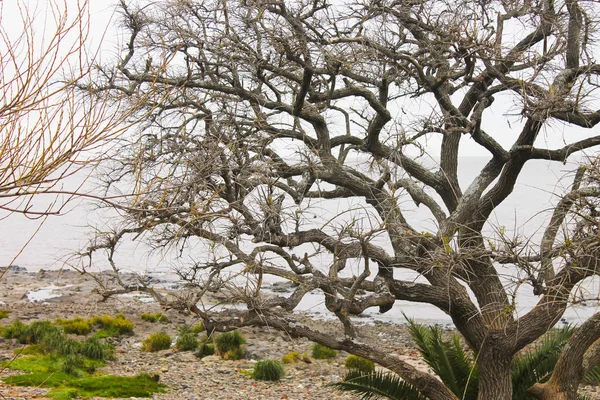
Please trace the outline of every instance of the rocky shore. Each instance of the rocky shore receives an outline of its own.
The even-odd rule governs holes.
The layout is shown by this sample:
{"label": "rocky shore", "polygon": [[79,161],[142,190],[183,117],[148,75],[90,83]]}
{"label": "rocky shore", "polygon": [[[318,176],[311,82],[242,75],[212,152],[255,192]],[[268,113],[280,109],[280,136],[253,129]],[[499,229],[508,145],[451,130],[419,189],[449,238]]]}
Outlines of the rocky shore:
{"label": "rocky shore", "polygon": [[[73,271],[42,271],[35,273],[10,268],[0,279],[0,309],[12,310],[9,318],[2,320],[0,324],[7,324],[14,320],[24,321],[66,319],[78,316],[87,318],[97,315],[122,313],[135,324],[134,334],[115,340],[117,359],[108,363],[102,370],[115,375],[159,374],[160,382],[168,386],[166,393],[153,395],[153,399],[170,400],[210,399],[227,400],[250,399],[254,400],[299,399],[327,400],[334,399],[358,399],[358,396],[337,391],[329,384],[340,380],[345,374],[344,361],[346,354],[342,353],[332,360],[315,360],[285,365],[286,376],[282,381],[273,383],[256,381],[239,371],[250,369],[257,359],[278,359],[290,352],[309,353],[312,343],[305,339],[292,338],[284,333],[264,328],[247,328],[240,330],[247,340],[246,359],[237,361],[224,361],[215,356],[199,359],[190,352],[181,352],[171,349],[155,353],[145,353],[140,350],[141,341],[151,333],[162,330],[175,337],[179,327],[185,324],[191,326],[198,322],[196,317],[172,311],[164,311],[155,303],[133,296],[119,296],[101,302],[101,296],[94,293],[95,281]],[[406,327],[377,322],[361,326],[359,332],[362,341],[376,341],[384,350],[401,358],[423,370],[428,369],[412,346]],[[8,386],[0,381],[0,394],[2,399],[44,399],[48,389]],[[14,357],[14,350],[20,346],[15,340],[0,339],[0,361]],[[153,323],[141,320],[141,314],[163,312],[169,319],[170,323]],[[319,321],[307,315],[302,317],[312,324],[321,324],[324,329],[343,330],[335,321]],[[600,399],[600,389],[586,386],[583,390],[591,399]],[[6,369],[0,372],[0,379],[16,372]]]}
{"label": "rocky shore", "polygon": [[[196,317],[183,315],[174,311],[164,311],[155,303],[131,296],[115,297],[101,303],[101,296],[93,293],[95,284],[92,280],[73,271],[43,271],[31,274],[21,270],[9,270],[0,281],[0,308],[12,310],[9,317],[0,323],[7,324],[17,319],[26,323],[34,320],[81,317],[90,317],[96,315],[122,313],[135,324],[134,334],[120,339],[116,342],[117,360],[109,362],[103,370],[114,375],[135,375],[141,373],[159,374],[160,382],[168,386],[167,393],[154,395],[152,399],[217,399],[221,400],[258,399],[359,399],[354,395],[340,392],[330,386],[332,382],[339,381],[345,374],[344,361],[346,354],[340,354],[333,360],[315,360],[285,365],[286,377],[277,383],[256,381],[239,371],[252,368],[254,361],[261,358],[278,359],[290,352],[309,353],[312,343],[305,339],[292,338],[284,333],[263,328],[247,328],[240,330],[247,341],[246,349],[247,359],[236,361],[224,361],[215,356],[199,359],[190,352],[179,352],[173,349],[150,354],[140,351],[141,341],[150,334],[162,329],[175,338],[179,326],[185,324],[192,325],[199,322]],[[374,338],[390,352],[409,360],[420,368],[427,368],[412,348],[405,328],[382,323],[362,326],[360,333],[364,338]],[[42,388],[25,388],[10,386],[0,382],[0,394],[7,399],[43,399],[47,390]],[[0,339],[0,360],[12,359],[14,350],[20,346],[15,340]],[[168,324],[143,321],[139,316],[143,313],[152,313],[163,312],[170,319]],[[309,316],[305,316],[312,323],[322,324],[329,329],[342,329],[333,322],[315,321]],[[0,373],[1,378],[16,371],[5,370]]]}

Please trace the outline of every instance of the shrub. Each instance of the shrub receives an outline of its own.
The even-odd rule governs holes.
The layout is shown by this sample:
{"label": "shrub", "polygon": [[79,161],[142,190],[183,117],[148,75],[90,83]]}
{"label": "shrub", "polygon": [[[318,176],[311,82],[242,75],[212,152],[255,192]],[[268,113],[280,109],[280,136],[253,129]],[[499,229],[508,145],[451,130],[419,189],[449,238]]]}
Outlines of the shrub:
{"label": "shrub", "polygon": [[113,317],[108,315],[96,316],[91,319],[92,324],[96,325],[101,327],[101,331],[97,333],[97,337],[103,337],[118,336],[126,334],[133,332],[134,325],[131,321],[127,320],[123,314],[120,313]]}
{"label": "shrub", "polygon": [[18,320],[16,320],[11,324],[0,329],[0,336],[7,339],[19,339],[23,335],[27,328],[25,324]]}
{"label": "shrub", "polygon": [[64,335],[63,331],[59,328],[51,324],[49,321],[43,320],[39,321],[35,321],[28,325],[25,325],[17,321],[11,325],[9,330],[12,335],[12,338],[18,339],[21,344],[35,344],[43,342],[45,340],[53,339],[57,340],[61,339]]}
{"label": "shrub", "polygon": [[175,348],[180,351],[192,351],[198,349],[199,342],[195,334],[190,331],[180,333],[175,344]]}
{"label": "shrub", "polygon": [[329,359],[334,358],[337,356],[337,352],[334,350],[318,343],[315,343],[312,347],[311,354],[313,358],[318,359]]}
{"label": "shrub", "polygon": [[76,355],[81,352],[81,343],[76,340],[68,338],[64,336],[60,337],[56,336],[54,341],[48,342],[45,339],[42,344],[48,352],[60,357],[67,357]]}
{"label": "shrub", "polygon": [[195,356],[201,359],[207,356],[214,355],[215,351],[214,345],[206,343],[203,343],[198,346],[198,350],[195,354]]}
{"label": "shrub", "polygon": [[224,359],[229,360],[237,360],[243,358],[243,351],[240,347],[246,342],[242,335],[237,331],[232,331],[221,334],[214,339],[215,345],[215,349],[220,356]]}
{"label": "shrub", "polygon": [[169,349],[171,345],[172,341],[171,336],[164,332],[157,332],[152,334],[148,337],[142,341],[142,346],[141,350],[145,352],[154,352],[162,350]]}
{"label": "shrub", "polygon": [[358,356],[353,355],[349,355],[345,360],[344,364],[346,368],[356,370],[366,374],[372,374],[375,370],[375,366],[374,362]]}
{"label": "shrub", "polygon": [[112,359],[114,355],[113,347],[107,344],[103,344],[98,338],[93,337],[87,339],[81,343],[81,349],[80,351],[82,355],[90,359],[103,361],[108,359]]}
{"label": "shrub", "polygon": [[192,332],[196,334],[198,334],[205,331],[205,327],[204,326],[202,322],[195,324],[191,329]]}
{"label": "shrub", "polygon": [[82,357],[76,354],[71,354],[61,358],[59,365],[61,371],[71,375],[82,376],[81,368],[84,367],[84,362]]}
{"label": "shrub", "polygon": [[64,336],[63,331],[46,320],[41,320],[39,321],[35,321],[30,324],[26,328],[23,332],[21,337],[19,337],[19,341],[22,343],[34,344],[42,342],[44,338],[49,337],[60,337]]}
{"label": "shrub", "polygon": [[90,320],[85,320],[79,317],[77,317],[70,320],[56,319],[54,324],[62,327],[66,334],[67,333],[81,335],[86,335],[90,333],[92,329],[93,325]]}
{"label": "shrub", "polygon": [[252,374],[252,378],[257,380],[276,381],[280,380],[284,375],[284,370],[283,366],[280,362],[272,360],[259,360],[255,365]]}
{"label": "shrub", "polygon": [[302,357],[300,353],[295,351],[287,354],[282,357],[282,362],[286,364],[294,363],[297,362],[302,361]]}
{"label": "shrub", "polygon": [[244,358],[244,350],[240,347],[235,349],[230,350],[220,356],[225,360],[229,360],[232,361],[239,360]]}
{"label": "shrub", "polygon": [[148,322],[161,322],[165,323],[169,322],[168,318],[164,315],[161,313],[149,314],[151,313],[145,313],[141,314],[141,319]]}
{"label": "shrub", "polygon": [[13,311],[5,309],[0,309],[0,319],[3,319],[8,318],[9,314]]}

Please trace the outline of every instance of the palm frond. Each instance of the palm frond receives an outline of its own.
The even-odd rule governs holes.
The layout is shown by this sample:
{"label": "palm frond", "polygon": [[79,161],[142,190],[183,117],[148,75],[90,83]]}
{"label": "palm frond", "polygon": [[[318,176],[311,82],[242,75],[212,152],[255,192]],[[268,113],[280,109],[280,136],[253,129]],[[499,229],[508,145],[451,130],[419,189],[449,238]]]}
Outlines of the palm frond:
{"label": "palm frond", "polygon": [[343,381],[332,384],[340,390],[353,392],[361,396],[361,400],[377,399],[406,400],[428,400],[415,387],[399,378],[396,374],[377,371],[372,374],[366,374],[358,370],[349,370]]}
{"label": "palm frond", "polygon": [[443,340],[443,331],[437,327],[428,327],[418,324],[413,320],[405,316],[409,326],[409,331],[420,353],[425,361],[451,391],[460,399],[473,399],[477,398],[478,372],[476,365],[463,349],[458,335],[452,334],[452,341],[447,341]]}
{"label": "palm frond", "polygon": [[519,355],[514,358],[512,367],[513,397],[515,399],[528,398],[527,389],[537,382],[544,382],[548,380],[551,375],[562,350],[574,331],[571,326],[553,330],[547,333],[537,345],[529,352]]}
{"label": "palm frond", "polygon": [[600,366],[596,366],[589,371],[584,378],[583,382],[586,384],[598,385],[600,382]]}

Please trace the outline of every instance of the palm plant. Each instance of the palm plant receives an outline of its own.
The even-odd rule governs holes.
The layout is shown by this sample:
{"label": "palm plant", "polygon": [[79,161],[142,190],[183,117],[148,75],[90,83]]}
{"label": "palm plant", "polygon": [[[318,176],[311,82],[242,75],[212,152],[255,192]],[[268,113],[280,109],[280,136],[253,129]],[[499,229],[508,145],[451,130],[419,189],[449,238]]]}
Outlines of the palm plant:
{"label": "palm plant", "polygon": [[[452,334],[450,339],[444,339],[444,332],[438,327],[423,326],[407,318],[410,334],[419,352],[427,364],[459,399],[468,400],[476,400],[478,393],[479,374],[476,361],[477,353],[472,350],[465,350],[458,334]],[[514,358],[512,366],[513,400],[528,399],[527,389],[537,382],[542,382],[549,379],[560,352],[573,332],[571,326],[551,331],[529,351],[518,355]],[[392,373],[378,371],[372,374],[365,374],[357,370],[350,370],[343,381],[335,384],[339,389],[360,394],[362,399],[423,400],[427,399],[415,388]],[[598,371],[591,371],[589,379],[593,379]]]}

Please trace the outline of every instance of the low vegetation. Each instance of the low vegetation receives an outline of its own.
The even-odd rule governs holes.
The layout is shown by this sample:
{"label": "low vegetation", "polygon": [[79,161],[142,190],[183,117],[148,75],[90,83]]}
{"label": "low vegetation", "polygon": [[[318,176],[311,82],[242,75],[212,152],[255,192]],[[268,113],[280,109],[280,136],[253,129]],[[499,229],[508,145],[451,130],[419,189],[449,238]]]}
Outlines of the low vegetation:
{"label": "low vegetation", "polygon": [[299,362],[303,360],[303,357],[299,352],[295,351],[287,354],[283,356],[281,361],[286,364],[289,364]]}
{"label": "low vegetation", "polygon": [[155,352],[168,349],[170,348],[172,343],[172,339],[170,335],[166,333],[161,331],[152,334],[148,337],[142,341],[142,345],[141,350],[145,352]]}
{"label": "low vegetation", "polygon": [[[71,373],[64,371],[65,359],[58,361],[50,356],[30,356],[15,359],[8,368],[26,371],[30,373],[4,378],[4,382],[11,385],[53,388],[46,396],[58,400],[79,398],[102,397],[117,397],[121,398],[140,397],[151,397],[153,393],[163,393],[165,386],[158,383],[157,376],[151,376],[147,374],[143,374],[131,377],[125,377],[109,375],[99,376],[92,375],[93,369],[83,370],[77,368]],[[99,363],[93,364],[88,360],[84,360],[83,365],[100,365]]]}
{"label": "low vegetation", "polygon": [[246,344],[246,341],[240,333],[236,329],[234,331],[223,333],[214,339],[215,349],[217,353],[222,359],[229,360],[238,360],[243,358],[244,354],[242,347],[242,345]]}
{"label": "low vegetation", "polygon": [[198,342],[197,334],[192,331],[189,327],[183,326],[179,331],[179,335],[177,339],[175,344],[175,348],[180,351],[193,351],[197,349],[199,345],[199,340]]}
{"label": "low vegetation", "polygon": [[145,321],[154,323],[157,322],[167,323],[170,321],[169,320],[164,314],[160,313],[150,314],[152,313],[144,313],[140,315],[141,319]]}
{"label": "low vegetation", "polygon": [[353,355],[349,355],[345,360],[344,366],[350,370],[356,370],[362,373],[367,374],[373,373],[375,370],[375,366],[374,362],[358,356]]}
{"label": "low vegetation", "polygon": [[201,359],[205,357],[213,355],[215,352],[215,348],[213,344],[209,343],[203,343],[199,344],[197,352],[193,355]]}
{"label": "low vegetation", "polygon": [[117,337],[123,335],[132,333],[135,325],[129,320],[127,320],[123,314],[119,313],[114,316],[104,315],[91,318],[93,325],[97,326],[101,329],[94,335],[99,338],[112,337]]}
{"label": "low vegetation", "polygon": [[85,335],[89,334],[92,330],[94,326],[90,319],[85,319],[78,317],[68,320],[60,319],[56,319],[54,322],[55,325],[62,327],[66,334],[67,333],[81,335]]}
{"label": "low vegetation", "polygon": [[313,358],[318,359],[331,359],[336,357],[337,355],[337,351],[335,351],[335,350],[325,346],[318,343],[316,343],[312,346],[311,350],[311,354]]}
{"label": "low vegetation", "polygon": [[198,334],[205,331],[206,330],[203,323],[199,322],[200,323],[196,323],[191,329],[191,331],[197,334]]}
{"label": "low vegetation", "polygon": [[132,322],[126,319],[123,314],[118,314],[114,316],[105,315],[97,316],[87,319],[76,317],[72,319],[56,319],[53,323],[46,320],[34,321],[28,326],[17,320],[11,324],[0,328],[0,336],[7,338],[13,338],[18,339],[20,343],[25,344],[37,343],[39,339],[39,332],[60,331],[68,334],[83,335],[88,335],[96,328],[94,336],[98,338],[115,337],[132,333],[134,326]]}
{"label": "low vegetation", "polygon": [[[123,377],[107,375],[100,376],[96,375],[96,369],[105,365],[105,361],[114,357],[113,347],[94,336],[80,341],[67,336],[67,331],[78,334],[82,330],[66,328],[84,324],[87,320],[80,319],[60,320],[54,324],[49,321],[35,321],[27,325],[18,320],[0,329],[0,335],[29,345],[16,351],[18,358],[2,363],[0,367],[27,372],[2,379],[7,384],[21,386],[30,386],[52,388],[47,396],[56,400],[97,397],[150,397],[153,393],[164,392],[164,385],[158,384],[158,377],[144,374],[133,377]],[[111,318],[123,326],[124,317]],[[104,317],[104,322],[110,321]]]}
{"label": "low vegetation", "polygon": [[0,319],[4,319],[9,317],[9,316],[12,311],[7,309],[0,309]]}
{"label": "low vegetation", "polygon": [[252,378],[256,380],[273,381],[278,381],[282,379],[285,374],[283,365],[278,361],[265,359],[257,361],[252,372]]}

